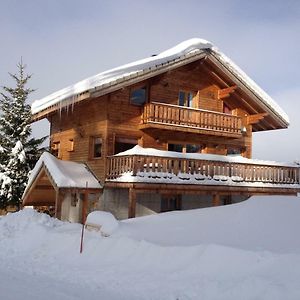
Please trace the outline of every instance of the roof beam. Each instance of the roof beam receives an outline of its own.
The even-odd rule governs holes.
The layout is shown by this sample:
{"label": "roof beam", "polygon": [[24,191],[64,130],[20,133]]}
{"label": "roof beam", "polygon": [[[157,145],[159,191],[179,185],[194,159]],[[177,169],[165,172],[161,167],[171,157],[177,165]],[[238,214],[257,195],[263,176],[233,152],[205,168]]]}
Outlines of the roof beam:
{"label": "roof beam", "polygon": [[235,86],[231,86],[227,88],[222,89],[218,91],[218,99],[221,99],[229,97],[235,90],[237,87],[237,85],[233,85]]}
{"label": "roof beam", "polygon": [[256,124],[260,122],[260,121],[264,119],[264,117],[268,115],[268,113],[260,113],[256,114],[247,116],[247,124],[250,125]]}

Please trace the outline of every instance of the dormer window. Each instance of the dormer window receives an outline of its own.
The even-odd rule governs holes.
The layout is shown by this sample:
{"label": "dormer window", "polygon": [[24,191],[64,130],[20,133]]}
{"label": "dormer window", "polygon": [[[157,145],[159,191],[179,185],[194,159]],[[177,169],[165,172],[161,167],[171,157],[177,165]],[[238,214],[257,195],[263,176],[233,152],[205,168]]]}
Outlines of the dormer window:
{"label": "dormer window", "polygon": [[131,92],[130,96],[130,100],[131,104],[141,106],[145,104],[147,100],[147,91],[146,87],[139,87],[141,88],[133,89]]}

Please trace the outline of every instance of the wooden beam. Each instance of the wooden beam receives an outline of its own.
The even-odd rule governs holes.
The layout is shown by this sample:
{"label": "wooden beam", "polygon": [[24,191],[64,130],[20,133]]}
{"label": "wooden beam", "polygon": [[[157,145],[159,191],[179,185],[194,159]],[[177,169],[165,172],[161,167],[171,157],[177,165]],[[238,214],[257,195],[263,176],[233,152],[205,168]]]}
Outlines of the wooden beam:
{"label": "wooden beam", "polygon": [[230,94],[232,94],[235,90],[238,87],[235,85],[233,86],[231,86],[227,88],[222,89],[218,91],[218,99],[222,99],[230,96]]}
{"label": "wooden beam", "polygon": [[172,191],[172,193],[185,194],[212,194],[217,192],[220,195],[274,195],[296,195],[300,192],[300,188],[281,187],[262,187],[240,186],[213,185],[206,185],[198,184],[200,185],[182,184],[176,184],[142,183],[133,183],[113,182],[105,181],[105,188],[123,188],[134,189],[134,193],[142,193],[146,191],[153,193],[167,193],[167,191]]}
{"label": "wooden beam", "polygon": [[247,124],[249,125],[256,124],[260,121],[264,119],[264,117],[268,115],[268,113],[260,113],[256,114],[247,116]]}
{"label": "wooden beam", "polygon": [[217,194],[213,194],[212,205],[215,206],[220,206],[220,195],[216,193]]}
{"label": "wooden beam", "polygon": [[60,193],[60,190],[58,189],[56,190],[55,205],[55,218],[60,219],[61,219],[61,213],[62,201]]}
{"label": "wooden beam", "polygon": [[134,188],[130,188],[129,191],[129,195],[128,212],[128,218],[134,218],[136,214],[136,192]]}

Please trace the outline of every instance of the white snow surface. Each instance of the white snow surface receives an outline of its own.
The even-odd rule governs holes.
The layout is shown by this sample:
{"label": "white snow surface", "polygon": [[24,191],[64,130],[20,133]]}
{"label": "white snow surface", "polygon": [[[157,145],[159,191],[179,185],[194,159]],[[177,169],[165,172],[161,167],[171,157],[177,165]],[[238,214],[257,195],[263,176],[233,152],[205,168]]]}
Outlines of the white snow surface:
{"label": "white snow surface", "polygon": [[117,220],[115,218],[110,212],[100,211],[94,211],[90,213],[89,213],[86,220],[86,224],[97,226],[100,228],[100,232],[105,236],[109,236],[110,235],[118,228],[119,224]]}
{"label": "white snow surface", "polygon": [[175,60],[183,60],[188,55],[194,53],[202,54],[205,49],[210,49],[211,53],[227,68],[245,85],[255,94],[259,97],[262,102],[272,110],[275,114],[281,118],[288,124],[289,120],[288,116],[278,104],[264,91],[243,71],[230,59],[210,42],[199,38],[192,38],[181,43],[176,46],[165,51],[157,55],[124,65],[101,73],[83,80],[75,84],[60,90],[41,99],[34,101],[31,108],[33,115],[47,108],[59,103],[61,107],[72,104],[75,96],[88,91],[92,91],[96,88],[103,88],[115,83],[118,81],[127,79],[131,76],[137,76],[146,71],[154,70]]}
{"label": "white snow surface", "polygon": [[0,279],[1,299],[10,300],[29,299],[33,300],[108,299],[138,300],[149,299],[162,299],[167,300],[186,299],[228,299],[233,300],[262,299],[266,300],[283,299],[296,300],[300,299],[300,241],[298,231],[300,224],[299,214],[300,202],[298,197],[266,196],[252,198],[239,204],[210,208],[167,213],[121,221],[117,230],[109,237],[103,237],[98,233],[85,231],[83,253],[79,254],[81,225],[62,222],[29,209],[0,218]]}
{"label": "white snow surface", "polygon": [[270,161],[254,159],[250,159],[243,157],[239,155],[227,155],[229,156],[221,155],[210,154],[198,153],[182,153],[178,152],[170,151],[159,150],[154,148],[144,148],[138,145],[137,145],[132,148],[123,152],[116,154],[115,156],[135,155],[156,156],[160,157],[181,158],[190,159],[207,160],[227,162],[237,163],[250,164],[277,166],[287,166],[296,167],[298,164],[292,163]]}
{"label": "white snow surface", "polygon": [[27,191],[33,182],[43,166],[45,166],[48,171],[51,175],[56,185],[61,188],[63,187],[76,188],[85,188],[86,186],[89,188],[101,188],[100,184],[93,174],[90,172],[85,164],[76,162],[59,160],[48,152],[44,152],[36,164],[30,175],[24,194],[25,195]]}

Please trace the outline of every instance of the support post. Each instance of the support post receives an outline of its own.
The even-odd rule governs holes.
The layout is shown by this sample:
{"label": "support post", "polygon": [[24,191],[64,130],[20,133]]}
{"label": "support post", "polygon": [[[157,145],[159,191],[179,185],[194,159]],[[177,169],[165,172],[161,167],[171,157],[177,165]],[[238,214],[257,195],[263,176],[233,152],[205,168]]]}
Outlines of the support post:
{"label": "support post", "polygon": [[217,194],[213,194],[212,205],[215,206],[219,206],[220,204],[220,195],[216,193]]}
{"label": "support post", "polygon": [[56,191],[55,208],[55,218],[60,219],[61,219],[61,211],[62,201],[60,193],[60,191],[58,188]]}
{"label": "support post", "polygon": [[134,218],[136,213],[136,192],[134,188],[129,188],[129,195],[128,212],[128,218]]}

